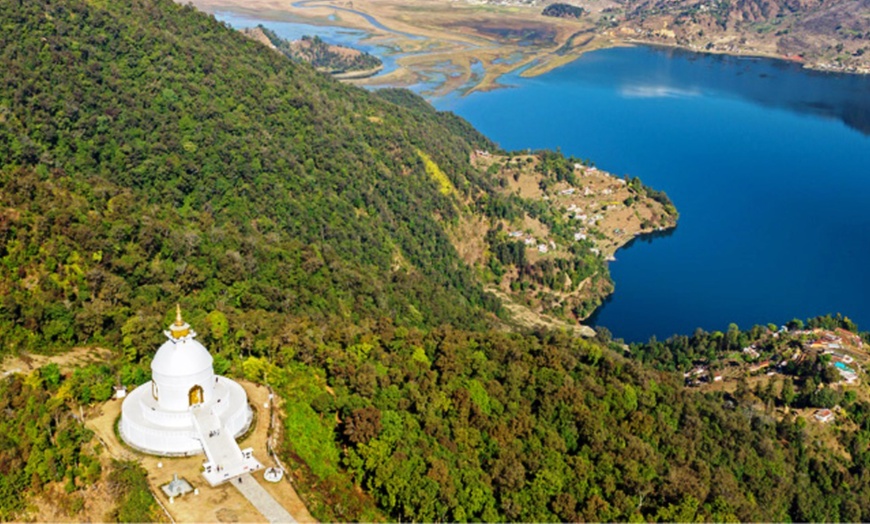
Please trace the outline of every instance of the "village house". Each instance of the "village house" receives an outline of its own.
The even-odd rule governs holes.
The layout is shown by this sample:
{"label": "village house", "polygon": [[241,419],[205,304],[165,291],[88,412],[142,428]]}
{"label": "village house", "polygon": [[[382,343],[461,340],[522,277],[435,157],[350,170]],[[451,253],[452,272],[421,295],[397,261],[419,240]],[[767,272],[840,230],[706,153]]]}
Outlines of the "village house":
{"label": "village house", "polygon": [[772,364],[769,360],[765,360],[749,368],[749,372],[753,374],[763,370],[767,368]]}
{"label": "village house", "polygon": [[822,409],[814,411],[813,417],[820,422],[824,423],[828,423],[834,419],[834,413],[829,409]]}

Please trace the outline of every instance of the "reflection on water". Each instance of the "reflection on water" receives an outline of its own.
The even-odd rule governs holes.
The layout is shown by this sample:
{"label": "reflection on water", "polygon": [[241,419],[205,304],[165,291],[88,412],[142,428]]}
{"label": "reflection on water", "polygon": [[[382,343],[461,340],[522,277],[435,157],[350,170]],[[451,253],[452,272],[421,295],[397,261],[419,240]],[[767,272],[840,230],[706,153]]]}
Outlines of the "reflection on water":
{"label": "reflection on water", "polygon": [[[652,48],[640,71],[615,68],[598,77],[589,77],[589,81],[600,81],[601,85],[623,84],[624,95],[628,97],[661,97],[694,96],[701,92],[722,94],[745,99],[768,106],[840,120],[850,127],[866,134],[870,134],[870,76],[824,73],[802,70],[801,66],[787,61],[701,54],[673,48]],[[796,74],[801,80],[796,82]]]}
{"label": "reflection on water", "polygon": [[656,85],[628,85],[621,88],[621,94],[627,98],[674,98],[699,96],[699,90],[689,90],[676,88],[668,86]]}

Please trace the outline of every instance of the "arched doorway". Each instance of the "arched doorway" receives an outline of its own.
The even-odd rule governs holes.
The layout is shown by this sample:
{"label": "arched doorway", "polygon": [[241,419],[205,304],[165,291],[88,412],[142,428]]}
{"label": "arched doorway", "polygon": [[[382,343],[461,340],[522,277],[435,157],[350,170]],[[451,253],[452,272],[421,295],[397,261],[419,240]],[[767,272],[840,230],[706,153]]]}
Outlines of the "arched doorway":
{"label": "arched doorway", "polygon": [[203,389],[200,385],[196,385],[190,389],[189,394],[189,405],[192,406],[203,403]]}

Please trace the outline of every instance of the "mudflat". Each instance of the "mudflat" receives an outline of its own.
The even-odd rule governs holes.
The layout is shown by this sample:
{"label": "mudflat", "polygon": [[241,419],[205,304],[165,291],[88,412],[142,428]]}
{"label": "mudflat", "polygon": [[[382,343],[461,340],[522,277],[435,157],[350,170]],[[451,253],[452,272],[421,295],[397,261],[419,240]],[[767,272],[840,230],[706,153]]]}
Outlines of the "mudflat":
{"label": "mudflat", "polygon": [[433,90],[434,96],[460,89],[471,91],[497,88],[499,77],[522,68],[524,76],[535,76],[570,62],[589,50],[619,45],[618,41],[596,30],[597,14],[613,5],[609,1],[597,2],[587,8],[591,15],[577,19],[542,16],[540,6],[480,4],[439,0],[423,0],[410,3],[397,0],[358,0],[354,1],[314,0],[292,2],[285,0],[194,0],[192,4],[203,11],[213,13],[227,11],[264,20],[297,20],[315,24],[339,25],[369,32],[371,43],[384,43],[395,49],[398,56],[396,69],[385,75],[356,81],[362,84],[395,85],[411,85],[437,77],[443,79]]}

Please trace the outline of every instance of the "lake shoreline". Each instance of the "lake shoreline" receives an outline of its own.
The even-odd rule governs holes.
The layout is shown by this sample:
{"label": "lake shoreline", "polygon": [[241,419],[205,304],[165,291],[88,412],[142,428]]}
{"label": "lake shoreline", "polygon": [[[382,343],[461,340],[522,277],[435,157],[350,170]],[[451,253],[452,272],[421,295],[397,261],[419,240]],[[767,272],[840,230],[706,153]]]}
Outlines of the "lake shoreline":
{"label": "lake shoreline", "polygon": [[787,61],[693,53],[673,47],[638,45],[601,51],[531,81],[512,74],[505,79],[515,88],[435,100],[436,108],[455,112],[507,150],[558,148],[567,155],[591,159],[602,169],[618,175],[637,176],[652,187],[666,191],[680,212],[680,225],[663,236],[642,237],[620,248],[609,267],[616,289],[586,322],[610,329],[615,336],[630,341],[644,341],[654,334],[661,340],[677,333],[722,329],[732,322],[744,327],[844,311],[860,325],[870,325],[870,309],[861,298],[870,281],[859,261],[870,255],[870,229],[843,226],[870,221],[860,196],[870,182],[866,177],[870,164],[870,77],[813,73]]}
{"label": "lake shoreline", "polygon": [[811,71],[824,73],[858,75],[863,76],[870,75],[870,68],[865,70],[832,66],[825,66],[812,62],[808,62],[798,57],[790,57],[754,48],[746,48],[733,51],[711,50],[703,49],[693,46],[688,46],[675,43],[663,42],[655,40],[635,39],[625,39],[621,41],[626,45],[634,45],[675,49],[703,55],[722,56],[738,58],[775,60],[799,65],[804,69]]}

